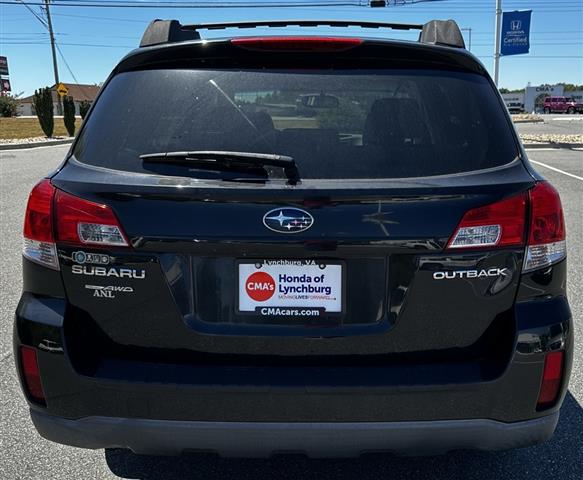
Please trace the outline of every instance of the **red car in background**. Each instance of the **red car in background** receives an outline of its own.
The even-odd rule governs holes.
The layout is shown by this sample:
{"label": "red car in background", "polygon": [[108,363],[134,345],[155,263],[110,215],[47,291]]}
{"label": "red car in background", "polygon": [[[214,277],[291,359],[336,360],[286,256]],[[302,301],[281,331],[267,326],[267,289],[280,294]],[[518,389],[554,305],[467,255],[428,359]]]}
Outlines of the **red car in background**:
{"label": "red car in background", "polygon": [[543,109],[544,113],[566,113],[570,114],[577,113],[583,113],[583,103],[576,102],[573,98],[570,98],[562,96],[557,96],[555,97],[551,96],[544,99]]}

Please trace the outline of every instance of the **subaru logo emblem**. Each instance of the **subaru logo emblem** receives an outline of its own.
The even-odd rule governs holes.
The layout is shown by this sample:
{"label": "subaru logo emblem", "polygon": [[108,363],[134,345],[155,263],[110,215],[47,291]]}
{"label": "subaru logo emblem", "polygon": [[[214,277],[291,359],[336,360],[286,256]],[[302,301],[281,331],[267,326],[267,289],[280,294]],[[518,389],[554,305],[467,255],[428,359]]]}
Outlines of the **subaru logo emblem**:
{"label": "subaru logo emblem", "polygon": [[278,208],[269,211],[264,215],[263,220],[264,225],[271,230],[280,233],[299,233],[307,230],[313,225],[314,221],[313,217],[306,211],[296,208]]}

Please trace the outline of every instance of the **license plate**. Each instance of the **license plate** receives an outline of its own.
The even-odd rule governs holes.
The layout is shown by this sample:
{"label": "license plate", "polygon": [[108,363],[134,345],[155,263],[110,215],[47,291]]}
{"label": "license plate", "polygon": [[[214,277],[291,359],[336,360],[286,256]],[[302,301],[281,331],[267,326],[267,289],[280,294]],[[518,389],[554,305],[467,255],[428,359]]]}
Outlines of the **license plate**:
{"label": "license plate", "polygon": [[338,263],[323,263],[312,260],[262,260],[251,262],[242,262],[238,264],[239,286],[239,312],[254,312],[261,315],[288,316],[317,316],[324,313],[333,314],[338,314],[342,312],[342,265]]}

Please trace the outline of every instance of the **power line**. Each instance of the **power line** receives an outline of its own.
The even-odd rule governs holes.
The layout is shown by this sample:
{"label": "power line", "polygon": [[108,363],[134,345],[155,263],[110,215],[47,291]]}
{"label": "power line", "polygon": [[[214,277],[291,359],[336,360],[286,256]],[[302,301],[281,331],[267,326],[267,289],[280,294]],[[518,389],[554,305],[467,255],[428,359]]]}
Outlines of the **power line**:
{"label": "power line", "polygon": [[[169,8],[198,9],[221,8],[221,9],[232,8],[295,8],[320,7],[365,6],[360,0],[322,3],[315,4],[312,2],[293,2],[281,3],[267,2],[259,4],[255,3],[242,3],[234,2],[218,4],[214,4],[209,2],[202,4],[187,2],[174,2],[170,3],[162,2],[137,2],[134,0],[129,0],[126,2],[106,2],[103,0],[90,0],[86,3],[81,0],[75,0],[68,2],[61,0],[57,0],[51,5],[61,7],[109,8],[156,8],[165,9]],[[20,1],[21,4],[32,6],[42,6],[43,3],[30,1]],[[14,1],[1,0],[0,4],[11,5],[18,4]]]}
{"label": "power line", "polygon": [[23,1],[21,0],[17,0],[18,3],[20,3],[27,8],[30,12],[43,26],[43,27],[48,28],[48,26],[45,20],[41,17],[27,4]]}
{"label": "power line", "polygon": [[[131,49],[137,48],[137,45],[122,45],[100,44],[74,43],[68,43],[60,42],[60,45],[86,47],[114,48],[118,48]],[[17,42],[9,41],[3,41],[2,43],[6,45],[45,45],[47,42],[35,41],[15,41]]]}

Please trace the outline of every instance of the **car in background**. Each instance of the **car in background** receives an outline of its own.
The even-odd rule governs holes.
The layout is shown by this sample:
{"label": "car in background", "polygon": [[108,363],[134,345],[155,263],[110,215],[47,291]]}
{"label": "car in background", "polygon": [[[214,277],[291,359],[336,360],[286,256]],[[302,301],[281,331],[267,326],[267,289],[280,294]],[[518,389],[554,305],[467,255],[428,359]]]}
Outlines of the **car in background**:
{"label": "car in background", "polygon": [[575,101],[575,99],[563,96],[551,96],[545,98],[543,105],[543,112],[547,114],[552,113],[565,113],[570,114],[579,113],[583,113],[583,103]]}
{"label": "car in background", "polygon": [[508,101],[507,106],[509,113],[513,114],[517,114],[524,113],[524,104],[520,102],[509,102]]}

